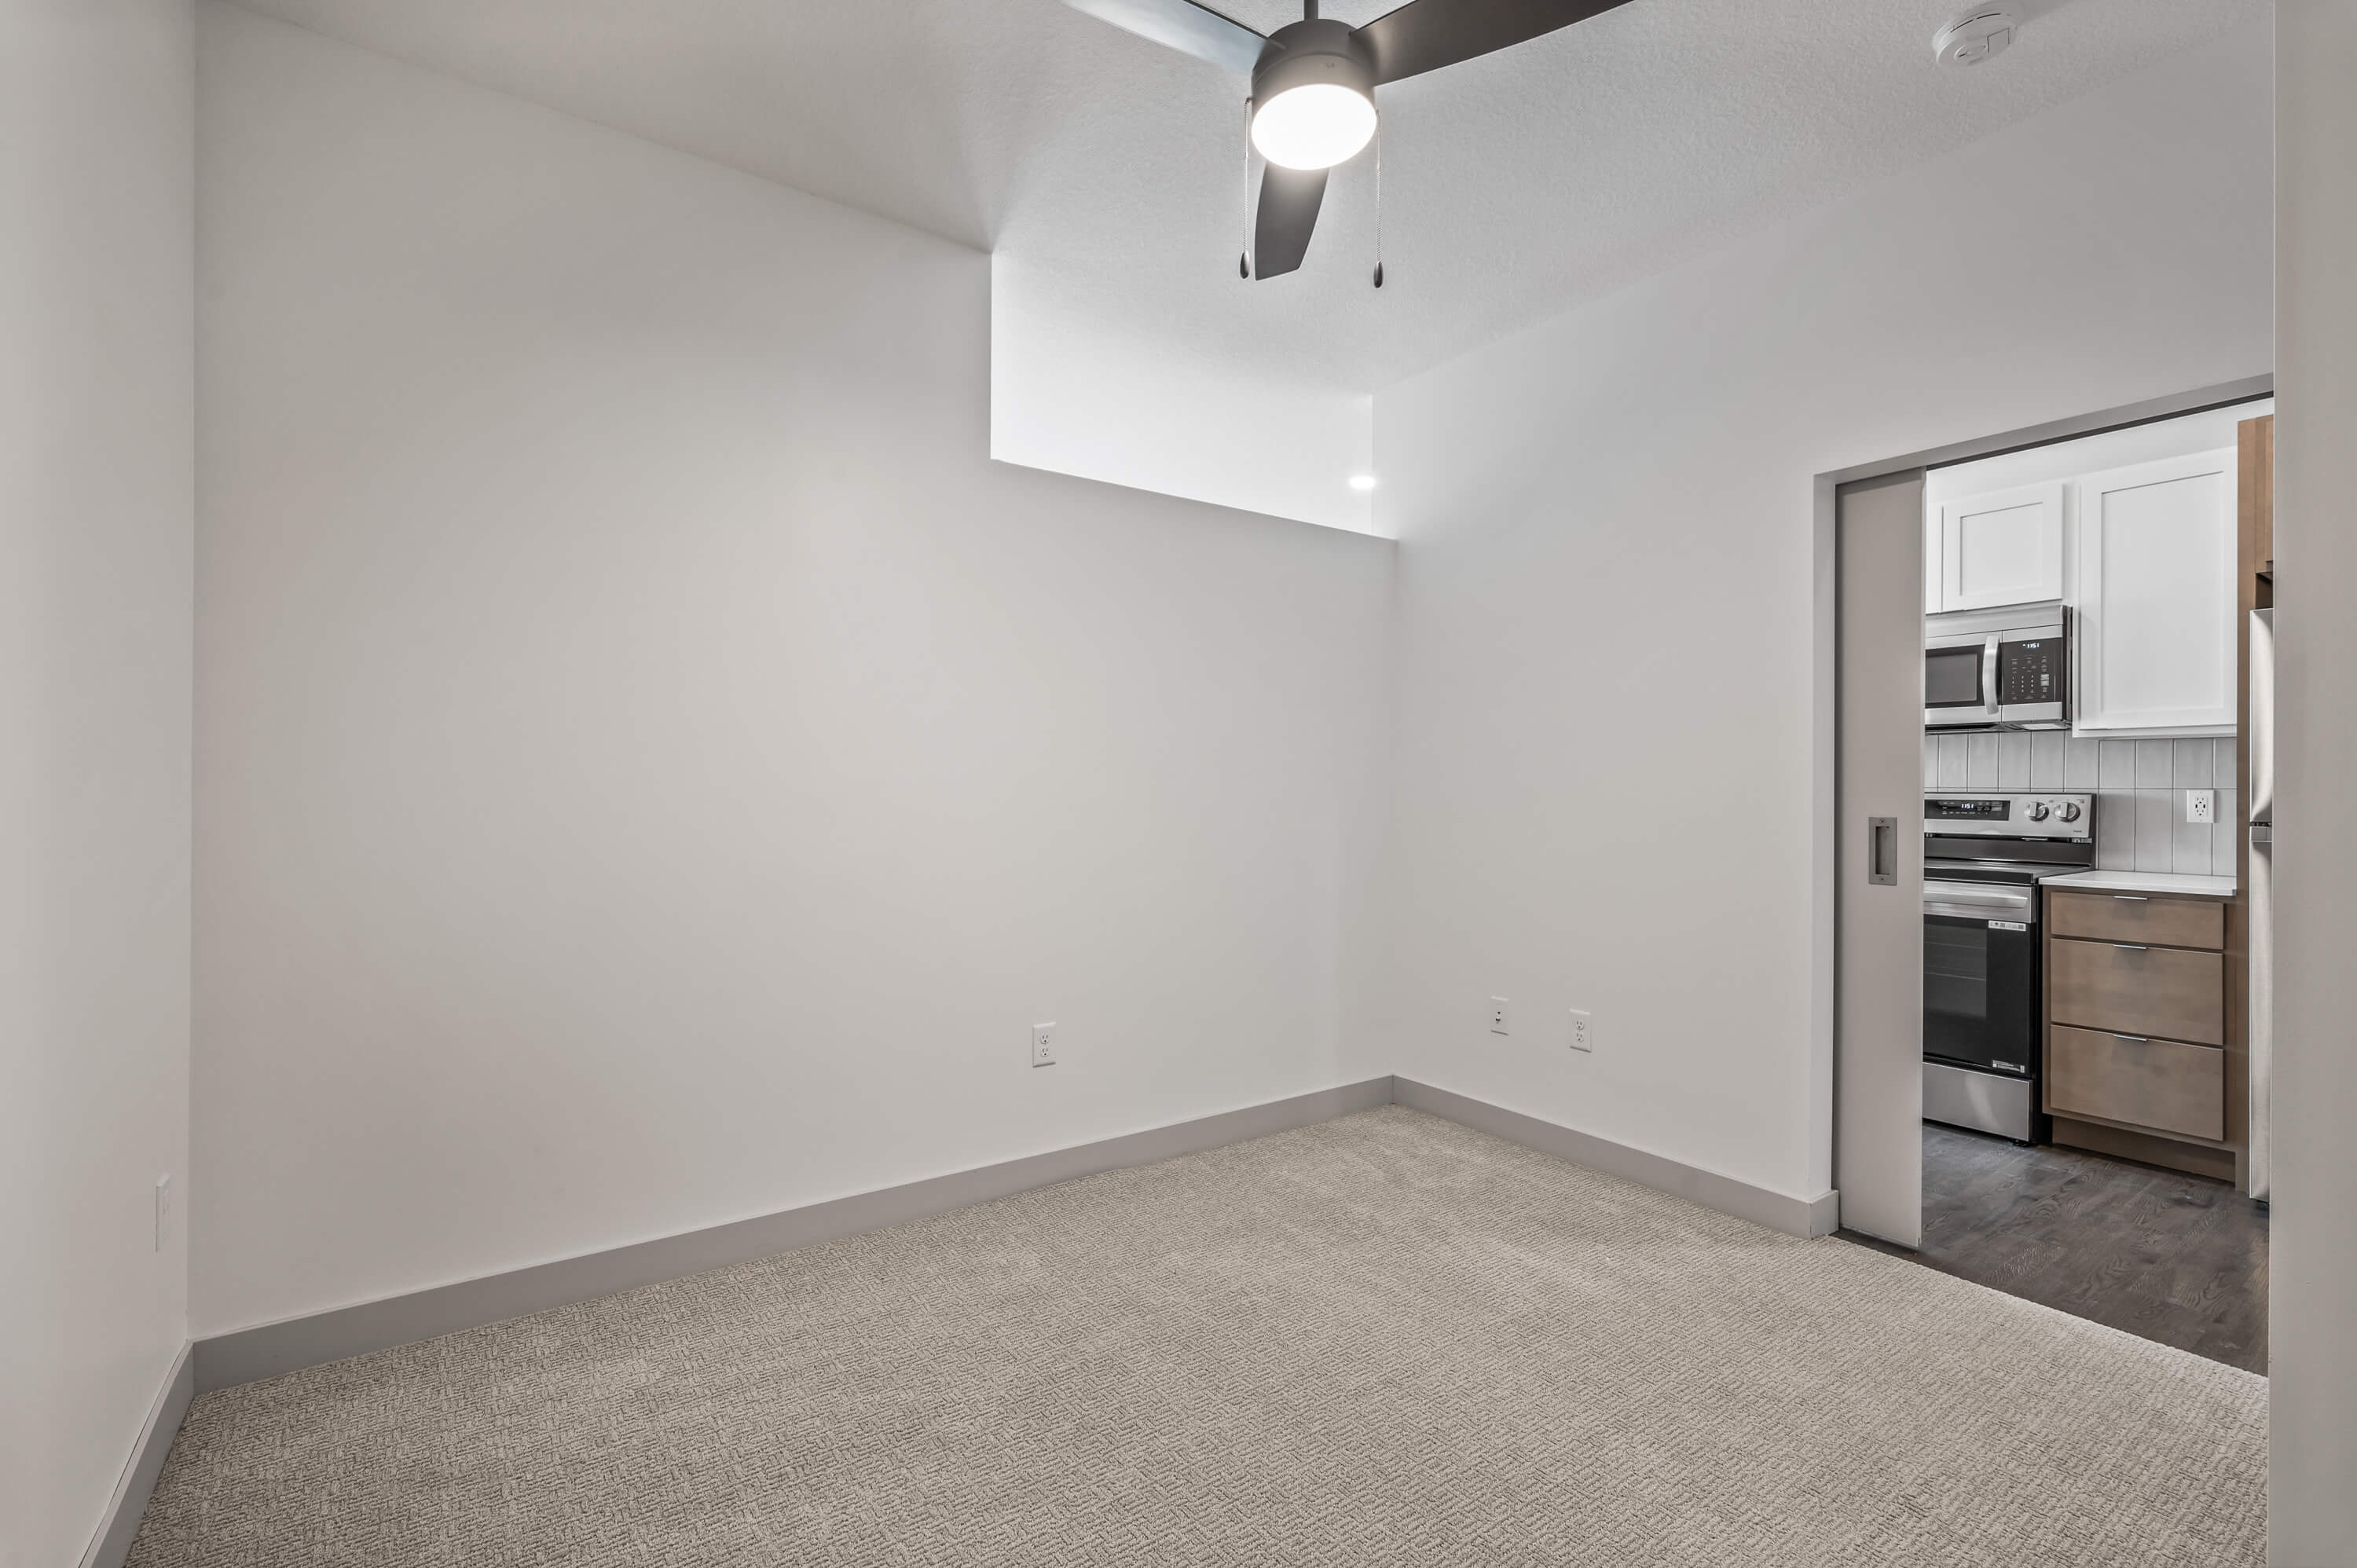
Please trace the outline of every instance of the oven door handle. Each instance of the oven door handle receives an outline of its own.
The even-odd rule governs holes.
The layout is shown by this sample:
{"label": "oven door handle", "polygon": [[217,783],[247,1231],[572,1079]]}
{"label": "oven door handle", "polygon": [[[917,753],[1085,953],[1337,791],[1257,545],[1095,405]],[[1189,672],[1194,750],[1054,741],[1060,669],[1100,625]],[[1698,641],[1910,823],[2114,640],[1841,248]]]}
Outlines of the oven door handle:
{"label": "oven door handle", "polygon": [[2025,909],[2031,903],[2029,892],[1987,885],[1950,882],[1933,879],[1925,883],[1925,897],[1952,902],[1981,904]]}
{"label": "oven door handle", "polygon": [[2028,922],[2034,907],[2031,895],[2003,890],[1990,892],[1977,886],[1949,883],[1926,883],[1924,890],[1924,913],[1974,919],[2006,918]]}

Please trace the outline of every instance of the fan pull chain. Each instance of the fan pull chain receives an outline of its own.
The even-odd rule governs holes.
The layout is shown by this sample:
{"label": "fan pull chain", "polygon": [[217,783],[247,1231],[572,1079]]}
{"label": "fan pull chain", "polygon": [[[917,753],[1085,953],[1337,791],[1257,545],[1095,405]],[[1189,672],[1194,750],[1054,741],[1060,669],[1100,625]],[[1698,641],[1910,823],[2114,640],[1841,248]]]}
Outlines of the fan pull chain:
{"label": "fan pull chain", "polygon": [[1382,145],[1381,123],[1379,118],[1375,132],[1375,264],[1372,275],[1372,286],[1380,291],[1384,283],[1384,271],[1383,260]]}

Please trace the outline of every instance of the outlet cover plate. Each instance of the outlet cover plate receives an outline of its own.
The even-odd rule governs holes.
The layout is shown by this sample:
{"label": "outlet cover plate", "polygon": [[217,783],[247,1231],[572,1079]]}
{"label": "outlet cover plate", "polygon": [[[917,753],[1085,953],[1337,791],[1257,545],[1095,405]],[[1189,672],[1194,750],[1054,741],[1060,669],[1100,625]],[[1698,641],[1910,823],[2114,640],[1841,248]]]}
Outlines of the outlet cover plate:
{"label": "outlet cover plate", "polygon": [[1594,1047],[1594,1033],[1591,1015],[1586,1010],[1571,1009],[1568,1015],[1569,1021],[1567,1042],[1570,1049],[1584,1052],[1592,1052]]}
{"label": "outlet cover plate", "polygon": [[1510,1004],[1507,998],[1493,995],[1489,1002],[1488,1026],[1490,1032],[1502,1036],[1511,1035]]}
{"label": "outlet cover plate", "polygon": [[1057,1058],[1054,1036],[1057,1025],[1052,1022],[1034,1025],[1031,1034],[1030,1066],[1037,1068],[1055,1065]]}

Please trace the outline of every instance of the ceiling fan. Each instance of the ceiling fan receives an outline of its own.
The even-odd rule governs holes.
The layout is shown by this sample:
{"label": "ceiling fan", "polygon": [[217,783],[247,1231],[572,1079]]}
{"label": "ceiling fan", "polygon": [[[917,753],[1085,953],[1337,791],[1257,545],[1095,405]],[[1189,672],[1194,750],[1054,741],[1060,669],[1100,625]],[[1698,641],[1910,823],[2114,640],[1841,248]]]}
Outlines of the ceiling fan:
{"label": "ceiling fan", "polygon": [[1629,0],[1411,0],[1361,27],[1319,18],[1318,0],[1304,0],[1305,17],[1265,37],[1193,0],[1066,0],[1066,4],[1139,36],[1250,76],[1251,142],[1267,162],[1256,208],[1251,275],[1265,279],[1295,271],[1302,265],[1331,169],[1365,148],[1376,129],[1375,87],[1506,48],[1617,7]]}

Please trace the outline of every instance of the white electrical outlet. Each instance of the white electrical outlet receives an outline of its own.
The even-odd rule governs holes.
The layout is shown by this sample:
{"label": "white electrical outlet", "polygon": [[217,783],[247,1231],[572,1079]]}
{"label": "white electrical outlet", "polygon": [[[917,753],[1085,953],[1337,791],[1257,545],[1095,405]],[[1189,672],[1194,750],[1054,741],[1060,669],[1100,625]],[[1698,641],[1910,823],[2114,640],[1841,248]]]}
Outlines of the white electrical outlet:
{"label": "white electrical outlet", "polygon": [[1569,1013],[1569,1024],[1568,1045],[1571,1049],[1585,1052],[1593,1052],[1593,1026],[1590,1014],[1585,1010],[1572,1009]]}
{"label": "white electrical outlet", "polygon": [[2215,791],[2211,789],[2187,789],[2185,793],[2185,821],[2190,823],[2210,823],[2215,822]]}
{"label": "white electrical outlet", "polygon": [[1491,1032],[1502,1036],[1511,1034],[1508,999],[1501,996],[1492,996],[1490,1000],[1489,1021],[1488,1026]]}
{"label": "white electrical outlet", "polygon": [[1034,1069],[1055,1065],[1057,1059],[1054,1036],[1057,1026],[1053,1022],[1034,1025],[1031,1034],[1030,1064]]}
{"label": "white electrical outlet", "polygon": [[157,1176],[154,1189],[154,1251],[164,1251],[171,1240],[174,1219],[171,1178],[168,1173]]}

